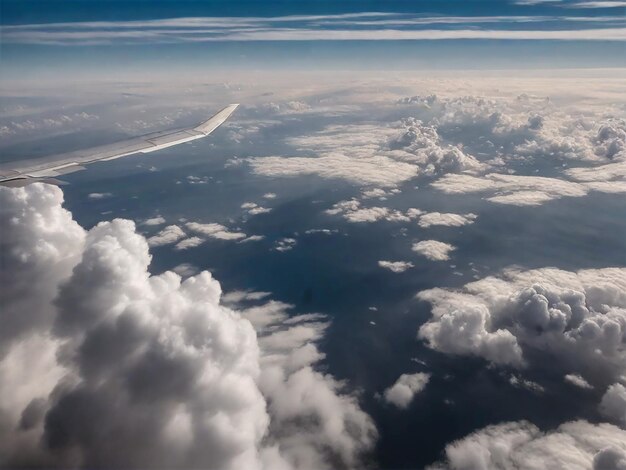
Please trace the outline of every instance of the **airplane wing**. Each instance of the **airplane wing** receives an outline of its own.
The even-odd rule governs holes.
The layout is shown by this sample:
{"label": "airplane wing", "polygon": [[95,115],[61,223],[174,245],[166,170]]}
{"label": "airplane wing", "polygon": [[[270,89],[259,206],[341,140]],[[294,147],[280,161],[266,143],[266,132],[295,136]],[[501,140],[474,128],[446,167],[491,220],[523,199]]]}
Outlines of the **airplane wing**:
{"label": "airplane wing", "polygon": [[201,123],[195,127],[158,132],[116,143],[68,153],[35,159],[10,162],[0,165],[0,185],[17,187],[40,181],[57,184],[61,183],[56,177],[84,169],[84,165],[99,161],[107,161],[139,153],[147,153],[205,137],[211,133],[224,122],[237,108],[238,104],[231,104],[223,109],[206,121]]}

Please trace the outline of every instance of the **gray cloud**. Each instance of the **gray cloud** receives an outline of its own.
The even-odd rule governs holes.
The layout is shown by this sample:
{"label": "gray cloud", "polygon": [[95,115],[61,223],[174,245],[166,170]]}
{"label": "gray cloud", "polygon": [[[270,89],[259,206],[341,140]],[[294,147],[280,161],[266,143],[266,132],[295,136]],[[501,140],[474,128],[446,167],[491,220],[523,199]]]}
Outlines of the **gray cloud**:
{"label": "gray cloud", "polygon": [[600,410],[603,415],[609,419],[616,422],[626,429],[626,387],[619,383],[615,383],[608,388],[601,401],[600,406]]}

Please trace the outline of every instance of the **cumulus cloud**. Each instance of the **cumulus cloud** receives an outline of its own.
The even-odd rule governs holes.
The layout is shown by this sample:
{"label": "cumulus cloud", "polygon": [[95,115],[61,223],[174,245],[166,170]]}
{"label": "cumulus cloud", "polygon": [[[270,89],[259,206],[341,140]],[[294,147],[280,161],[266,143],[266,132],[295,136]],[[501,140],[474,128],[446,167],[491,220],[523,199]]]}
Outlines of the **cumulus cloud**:
{"label": "cumulus cloud", "polygon": [[626,387],[620,383],[615,383],[609,387],[603,396],[600,405],[600,410],[603,415],[609,419],[618,423],[624,428],[626,429]]}
{"label": "cumulus cloud", "polygon": [[213,223],[204,224],[196,222],[188,222],[184,225],[190,230],[211,238],[223,240],[237,240],[246,238],[246,234],[241,232],[233,232],[221,224]]}
{"label": "cumulus cloud", "polygon": [[450,252],[457,248],[452,245],[447,243],[434,240],[424,240],[413,244],[412,250],[424,256],[428,259],[435,261],[442,261],[450,259]]}
{"label": "cumulus cloud", "polygon": [[433,175],[481,168],[480,164],[472,157],[465,154],[460,147],[443,143],[434,127],[429,127],[414,119],[387,125],[355,124],[356,125],[330,126],[315,134],[289,139],[288,143],[294,146],[300,151],[309,153],[315,156],[303,157],[280,157],[276,156],[248,159],[253,169],[258,175],[275,176],[317,175],[326,178],[336,178],[343,179],[355,184],[374,185],[378,187],[374,192],[367,193],[365,197],[380,197],[384,188],[392,188],[420,174]]}
{"label": "cumulus cloud", "polygon": [[445,453],[445,461],[430,466],[428,470],[460,470],[465,469],[488,470],[509,470],[516,469],[543,470],[561,468],[585,470],[622,470],[626,462],[626,432],[609,424],[592,424],[585,421],[568,422],[551,431],[543,432],[531,423],[520,421],[489,426],[446,446]]}
{"label": "cumulus cloud", "polygon": [[68,276],[79,259],[85,236],[84,231],[73,219],[70,213],[62,208],[63,196],[60,191],[51,191],[42,185],[32,185],[28,188],[12,189],[0,188],[0,225],[2,233],[0,237],[0,296],[2,327],[0,331],[0,358],[4,355],[9,344],[20,339],[34,329],[46,330],[50,321],[50,304],[55,297],[59,283]]}
{"label": "cumulus cloud", "polygon": [[494,363],[523,367],[530,361],[537,367],[542,367],[542,358],[550,357],[551,371],[582,375],[592,383],[615,380],[626,372],[626,270],[621,268],[590,269],[573,272],[550,268],[525,271],[513,269],[506,270],[498,277],[489,277],[467,284],[459,289],[433,289],[420,292],[417,297],[432,304],[432,318],[420,328],[419,335],[431,348],[448,353],[480,356]]}
{"label": "cumulus cloud", "polygon": [[422,214],[420,210],[412,208],[404,212],[384,207],[362,207],[360,201],[356,199],[352,199],[339,202],[333,205],[331,209],[327,209],[325,212],[330,215],[342,215],[348,222],[355,223],[369,223],[384,220],[391,222],[408,222]]}
{"label": "cumulus cloud", "polygon": [[[479,97],[441,97],[432,95],[424,97],[417,96],[400,100],[399,104],[412,107],[424,122],[414,119],[405,121],[407,130],[390,140],[390,147],[405,150],[417,155],[426,148],[441,153],[444,146],[441,135],[448,141],[456,142],[456,146],[447,147],[451,153],[462,152],[453,161],[458,164],[438,165],[443,171],[429,171],[444,177],[432,183],[434,187],[448,193],[484,193],[487,200],[497,203],[519,205],[537,205],[563,197],[581,197],[592,191],[616,193],[626,191],[626,185],[622,179],[611,178],[610,172],[624,172],[618,168],[626,157],[626,125],[623,118],[591,112],[587,109],[584,118],[576,111],[565,111],[544,100],[537,102],[525,96],[513,101],[488,99]],[[549,178],[493,172],[495,168],[518,162],[529,164],[551,162],[560,166],[560,161],[592,163],[594,168],[586,166],[563,171],[565,178],[558,174]],[[466,148],[479,148],[480,159],[465,155]],[[421,164],[422,173],[430,172]]]}
{"label": "cumulus cloud", "polygon": [[385,200],[391,193],[380,188],[374,188],[363,191],[361,195],[363,199],[376,198],[377,198],[381,200]]}
{"label": "cumulus cloud", "polygon": [[190,175],[186,177],[186,179],[188,183],[193,185],[198,184],[207,184],[210,178],[206,176],[201,177],[193,175]]}
{"label": "cumulus cloud", "polygon": [[584,389],[591,389],[594,387],[586,381],[581,375],[575,374],[568,374],[564,376],[564,380],[569,383],[577,387]]}
{"label": "cumulus cloud", "polygon": [[486,199],[492,202],[522,206],[527,205],[539,205],[547,201],[564,197],[578,197],[585,196],[588,192],[588,188],[581,184],[553,178],[530,176],[509,175],[492,173],[479,177],[468,175],[448,175],[432,183],[433,187],[449,194],[484,193],[488,195]]}
{"label": "cumulus cloud", "polygon": [[255,215],[259,214],[268,213],[273,209],[269,208],[266,208],[259,206],[255,203],[251,202],[246,202],[241,205],[241,208],[245,209],[250,215]]}
{"label": "cumulus cloud", "polygon": [[[570,176],[570,171],[592,172],[586,164],[601,166],[623,163],[626,158],[626,121],[607,112],[602,113],[552,105],[550,100],[521,95],[516,99],[493,99],[477,96],[446,96],[431,95],[409,97],[397,101],[396,106],[407,107],[415,116],[391,122],[332,125],[312,134],[289,138],[286,142],[297,150],[297,156],[273,156],[247,159],[255,173],[275,177],[310,175],[340,179],[368,187],[362,193],[363,199],[371,198],[386,199],[397,186],[417,176],[427,176],[435,180],[434,187],[449,193],[484,193],[486,199],[494,203],[518,205],[537,205],[563,197],[581,197],[592,191],[626,193],[626,182],[606,179],[580,180]],[[570,169],[547,177],[509,174],[511,164],[523,163],[543,170],[547,162],[559,166],[564,161],[574,163],[583,162],[585,167]]]}
{"label": "cumulus cloud", "polygon": [[394,384],[384,392],[384,400],[400,408],[407,408],[412,401],[415,395],[421,392],[426,386],[430,379],[430,374],[426,373],[417,373],[413,374],[402,374]]}
{"label": "cumulus cloud", "polygon": [[514,151],[521,155],[536,155],[553,157],[565,160],[577,160],[606,163],[606,160],[619,160],[624,158],[624,152],[626,141],[626,121],[622,119],[600,117],[596,120],[580,119],[573,119],[565,117],[544,125],[544,119],[540,128],[532,138],[516,146]]}
{"label": "cumulus cloud", "polygon": [[179,266],[186,279],[171,271],[155,276],[147,270],[151,260],[146,239],[136,232],[134,222],[117,219],[84,231],[61,205],[63,192],[55,186],[36,184],[17,190],[0,189],[3,224],[8,229],[2,248],[21,283],[2,283],[2,324],[11,325],[12,315],[37,309],[36,314],[11,329],[2,328],[4,353],[0,362],[0,455],[2,466],[165,468],[333,468],[337,466],[358,467],[375,440],[376,431],[370,418],[359,408],[357,398],[331,376],[317,371],[315,365],[324,358],[316,346],[329,322],[320,314],[289,316],[286,305],[251,296],[242,300],[266,303],[237,311],[220,303],[221,285],[206,271],[194,275],[192,266]]}
{"label": "cumulus cloud", "polygon": [[172,269],[174,272],[184,278],[192,276],[198,273],[199,269],[195,266],[189,263],[181,263]]}
{"label": "cumulus cloud", "polygon": [[177,225],[169,225],[152,237],[148,238],[148,242],[149,246],[154,247],[175,243],[180,240],[186,236],[185,232]]}
{"label": "cumulus cloud", "polygon": [[154,218],[149,218],[140,223],[143,225],[150,226],[154,226],[163,224],[166,222],[165,218],[159,215],[160,216],[152,217]]}
{"label": "cumulus cloud", "polygon": [[509,383],[513,386],[517,388],[522,388],[532,392],[538,394],[545,392],[544,387],[537,383],[514,374],[509,379]]}
{"label": "cumulus cloud", "polygon": [[338,233],[338,230],[334,229],[328,229],[325,228],[321,229],[309,229],[304,232],[305,234],[310,235],[318,234],[331,235],[335,233]]}
{"label": "cumulus cloud", "polygon": [[[268,409],[272,420],[273,438],[277,440],[280,452],[288,462],[297,462],[297,468],[307,469],[335,467],[334,458],[342,466],[353,468],[361,464],[357,457],[370,448],[376,435],[376,431],[369,417],[360,410],[354,396],[339,393],[346,387],[329,375],[316,371],[313,366],[324,358],[324,354],[318,350],[315,343],[322,338],[329,323],[324,315],[314,313],[288,317],[287,312],[294,307],[281,302],[271,301],[261,305],[254,305],[241,311],[242,316],[251,321],[259,333],[259,344],[261,351],[261,375],[259,381],[261,391],[268,399]],[[247,292],[241,299],[247,301],[254,300],[255,292]],[[279,462],[272,461],[267,468],[281,468]],[[327,461],[325,453],[332,458]],[[261,298],[265,298],[264,293],[259,293]]]}
{"label": "cumulus cloud", "polygon": [[471,213],[465,214],[444,213],[436,212],[429,212],[421,215],[418,223],[420,227],[426,228],[432,226],[444,226],[457,227],[467,225],[473,223],[477,217],[477,215]]}
{"label": "cumulus cloud", "polygon": [[245,243],[259,241],[265,239],[265,236],[259,235],[251,235],[239,241],[238,243]]}
{"label": "cumulus cloud", "polygon": [[277,251],[282,252],[289,251],[293,249],[297,243],[297,240],[293,238],[288,237],[284,238],[283,238],[276,241],[274,249]]}
{"label": "cumulus cloud", "polygon": [[176,244],[175,247],[176,250],[185,250],[197,247],[203,244],[206,240],[202,238],[196,236],[192,236],[181,241]]}
{"label": "cumulus cloud", "polygon": [[383,268],[390,270],[395,273],[400,273],[405,271],[413,267],[414,267],[413,263],[404,261],[391,261],[379,260],[378,265]]}
{"label": "cumulus cloud", "polygon": [[436,127],[431,125],[424,125],[422,121],[411,118],[402,123],[401,130],[390,138],[387,145],[392,150],[391,155],[402,160],[412,161],[418,165],[422,173],[429,175],[438,175],[451,172],[457,172],[465,170],[478,170],[483,166],[473,157],[465,153],[460,146],[443,143]]}
{"label": "cumulus cloud", "polygon": [[112,196],[112,193],[100,193],[94,192],[96,193],[92,193],[88,194],[88,198],[91,199],[102,199],[107,198]]}

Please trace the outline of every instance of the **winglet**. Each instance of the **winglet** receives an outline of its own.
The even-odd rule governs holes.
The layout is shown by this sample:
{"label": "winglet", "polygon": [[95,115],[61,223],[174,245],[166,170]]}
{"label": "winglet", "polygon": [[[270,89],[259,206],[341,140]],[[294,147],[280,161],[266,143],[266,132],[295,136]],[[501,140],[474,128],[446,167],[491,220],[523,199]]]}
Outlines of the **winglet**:
{"label": "winglet", "polygon": [[240,104],[231,104],[224,108],[208,120],[202,123],[193,129],[194,130],[202,133],[205,135],[209,134],[226,121],[239,105]]}

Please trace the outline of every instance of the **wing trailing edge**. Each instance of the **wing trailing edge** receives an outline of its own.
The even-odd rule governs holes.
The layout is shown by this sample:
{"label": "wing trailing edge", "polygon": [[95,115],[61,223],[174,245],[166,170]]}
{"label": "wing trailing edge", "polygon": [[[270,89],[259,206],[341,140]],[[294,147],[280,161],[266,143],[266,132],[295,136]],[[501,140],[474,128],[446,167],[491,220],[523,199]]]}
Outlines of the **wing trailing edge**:
{"label": "wing trailing edge", "polygon": [[84,169],[84,165],[100,161],[107,161],[135,154],[152,152],[194,140],[206,137],[226,121],[239,105],[231,104],[224,108],[207,120],[194,127],[160,132],[146,135],[111,144],[64,154],[50,156],[37,159],[9,162],[0,166],[0,185],[6,186],[17,187],[40,181],[56,184],[62,184],[56,177]]}

